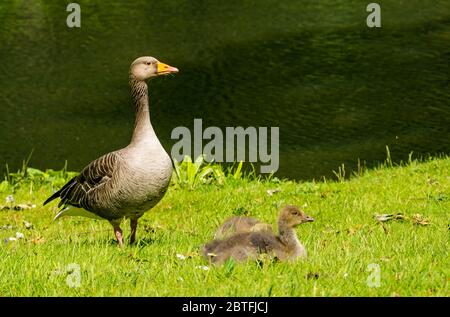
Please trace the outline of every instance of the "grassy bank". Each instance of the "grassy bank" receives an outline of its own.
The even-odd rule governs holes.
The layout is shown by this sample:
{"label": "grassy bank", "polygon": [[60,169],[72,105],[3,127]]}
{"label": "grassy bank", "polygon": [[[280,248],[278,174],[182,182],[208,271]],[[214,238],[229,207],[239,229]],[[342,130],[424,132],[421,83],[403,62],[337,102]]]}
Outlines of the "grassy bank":
{"label": "grassy bank", "polygon": [[[377,169],[367,171],[348,180],[313,182],[281,181],[277,179],[259,180],[236,173],[230,175],[215,173],[215,178],[204,185],[194,181],[173,185],[161,203],[141,219],[138,231],[138,245],[117,249],[110,223],[84,218],[71,218],[52,223],[52,219],[57,211],[56,202],[42,208],[42,202],[71,175],[63,171],[43,173],[32,169],[27,175],[16,174],[0,185],[0,239],[0,296],[42,296],[322,296],[366,295],[373,296],[449,295],[448,284],[450,275],[449,256],[450,157],[419,162],[413,161],[403,166],[391,167],[389,163]],[[198,248],[211,237],[214,231],[223,220],[233,214],[247,214],[274,224],[278,206],[288,203],[304,206],[305,211],[317,220],[313,223],[301,225],[297,230],[310,255],[306,261],[293,264],[264,262],[262,266],[252,263],[241,265],[230,263],[221,267],[212,267],[197,254]],[[79,286],[76,273],[79,267],[80,273]],[[389,214],[394,216],[381,216],[376,220],[375,215]],[[379,285],[376,276],[378,267],[380,274]],[[128,235],[128,223],[122,227]]]}

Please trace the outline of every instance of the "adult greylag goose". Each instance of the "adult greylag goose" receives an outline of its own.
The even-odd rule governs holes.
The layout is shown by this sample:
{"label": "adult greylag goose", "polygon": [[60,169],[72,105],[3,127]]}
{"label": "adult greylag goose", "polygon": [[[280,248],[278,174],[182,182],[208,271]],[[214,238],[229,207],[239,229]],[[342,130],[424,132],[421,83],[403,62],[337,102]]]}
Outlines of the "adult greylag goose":
{"label": "adult greylag goose", "polygon": [[83,216],[108,220],[114,228],[115,236],[120,246],[124,245],[120,224],[124,218],[130,219],[131,232],[130,243],[135,242],[138,219],[147,211],[156,205],[164,195],[168,187],[172,173],[172,162],[157,137],[150,121],[147,80],[162,75],[179,72],[177,68],[167,65],[150,56],[144,56],[136,59],[131,65],[129,75],[129,82],[131,86],[131,93],[136,112],[134,130],[130,144],[126,147],[116,151],[108,153],[93,161],[83,169],[79,175],[73,178],[44,202],[44,205],[59,197],[60,201],[57,207],[63,207],[54,218],[55,220],[64,216]]}
{"label": "adult greylag goose", "polygon": [[266,231],[272,232],[272,226],[266,223],[262,223],[258,220],[254,218],[250,217],[238,216],[234,216],[228,219],[215,231],[214,239],[223,239],[239,233],[249,232]]}
{"label": "adult greylag goose", "polygon": [[314,221],[314,219],[306,214],[295,206],[287,205],[281,209],[278,219],[278,235],[276,236],[272,233],[268,231],[238,233],[222,240],[214,240],[206,244],[202,250],[203,255],[213,263],[217,264],[221,264],[231,258],[238,262],[258,259],[260,254],[268,254],[275,257],[281,261],[287,261],[294,260],[298,258],[306,258],[307,253],[305,248],[298,239],[294,228],[299,224]]}

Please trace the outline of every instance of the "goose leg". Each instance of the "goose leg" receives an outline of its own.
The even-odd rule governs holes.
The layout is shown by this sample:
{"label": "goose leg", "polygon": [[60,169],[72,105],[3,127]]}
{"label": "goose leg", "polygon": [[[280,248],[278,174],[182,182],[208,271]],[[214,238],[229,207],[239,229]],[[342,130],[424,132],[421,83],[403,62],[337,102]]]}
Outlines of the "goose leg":
{"label": "goose leg", "polygon": [[123,236],[122,231],[119,225],[120,224],[113,224],[114,232],[114,233],[119,245],[119,247],[123,247]]}
{"label": "goose leg", "polygon": [[133,219],[130,219],[131,234],[130,239],[130,244],[133,244],[135,241],[136,237],[136,233],[138,221],[137,217],[136,219],[131,218]]}

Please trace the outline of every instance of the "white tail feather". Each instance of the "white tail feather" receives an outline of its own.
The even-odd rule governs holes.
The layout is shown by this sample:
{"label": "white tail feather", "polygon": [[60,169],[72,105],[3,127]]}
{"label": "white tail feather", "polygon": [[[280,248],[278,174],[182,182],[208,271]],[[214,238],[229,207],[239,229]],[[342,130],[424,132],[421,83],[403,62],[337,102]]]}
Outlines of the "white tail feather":
{"label": "white tail feather", "polygon": [[102,220],[103,218],[100,217],[95,214],[85,210],[85,209],[69,206],[62,210],[54,217],[53,221],[55,221],[60,218],[66,216],[79,216],[86,217],[94,219],[98,219]]}

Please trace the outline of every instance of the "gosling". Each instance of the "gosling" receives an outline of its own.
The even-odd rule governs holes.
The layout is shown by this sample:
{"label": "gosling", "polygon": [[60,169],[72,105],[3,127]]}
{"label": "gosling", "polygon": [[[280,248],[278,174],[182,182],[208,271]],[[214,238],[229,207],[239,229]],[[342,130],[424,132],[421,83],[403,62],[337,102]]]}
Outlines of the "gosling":
{"label": "gosling", "polygon": [[272,233],[267,231],[249,232],[238,233],[224,239],[216,239],[206,244],[202,250],[203,256],[215,264],[221,264],[231,258],[237,262],[242,262],[252,260],[257,260],[261,254],[267,254],[276,258],[281,261],[293,261],[300,258],[303,259],[307,257],[307,253],[305,248],[298,239],[294,228],[300,224],[314,221],[313,218],[307,215],[296,206],[288,205],[281,209],[278,219],[278,229],[279,233],[277,237]]}
{"label": "gosling", "polygon": [[273,232],[271,224],[262,223],[258,220],[254,218],[250,217],[237,216],[233,216],[225,221],[217,230],[214,235],[214,239],[223,239],[228,238],[236,234],[240,233],[264,231]]}

